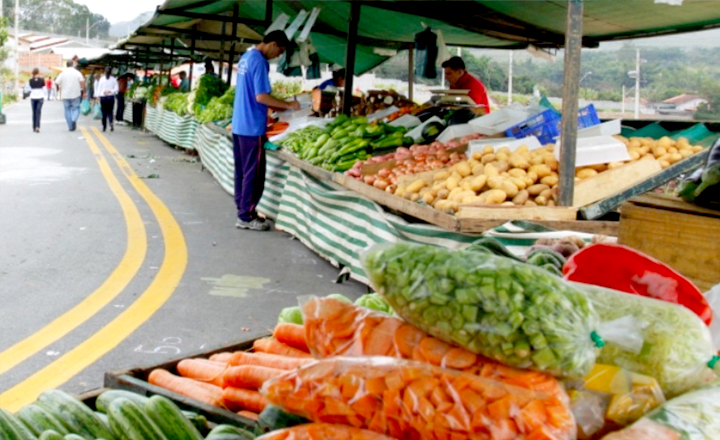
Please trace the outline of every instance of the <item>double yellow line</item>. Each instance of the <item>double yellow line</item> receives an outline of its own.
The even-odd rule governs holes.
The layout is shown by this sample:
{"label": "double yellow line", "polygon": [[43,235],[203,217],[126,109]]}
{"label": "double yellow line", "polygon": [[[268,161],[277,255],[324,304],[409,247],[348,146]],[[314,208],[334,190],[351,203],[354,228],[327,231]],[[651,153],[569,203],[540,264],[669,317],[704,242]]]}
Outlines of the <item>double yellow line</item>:
{"label": "double yellow line", "polygon": [[[0,407],[14,411],[31,402],[44,390],[60,386],[115,347],[148,319],[170,298],[180,281],[187,265],[187,250],[183,234],[177,222],[169,210],[136,174],[113,145],[95,127],[92,131],[130,183],[150,207],[160,226],[164,244],[164,259],[153,281],[131,306],[89,338],[44,368],[0,395]],[[119,182],[101,151],[87,130],[81,127],[81,131],[97,161],[103,175],[121,206],[127,227],[127,249],[121,262],[101,286],[77,305],[31,336],[0,353],[0,375],[66,335],[93,316],[123,291],[141,268],[147,252],[147,239],[145,227],[137,207]]]}

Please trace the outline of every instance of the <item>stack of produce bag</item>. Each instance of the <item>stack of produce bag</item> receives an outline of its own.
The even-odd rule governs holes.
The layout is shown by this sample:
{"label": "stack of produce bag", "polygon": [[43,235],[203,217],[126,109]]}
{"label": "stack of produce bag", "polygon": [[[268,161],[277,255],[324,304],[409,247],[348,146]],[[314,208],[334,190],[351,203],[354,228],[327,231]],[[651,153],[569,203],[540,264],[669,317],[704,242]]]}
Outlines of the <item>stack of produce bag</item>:
{"label": "stack of produce bag", "polygon": [[384,357],[335,357],[317,361],[265,382],[261,391],[271,403],[316,422],[335,423],[370,430],[399,439],[406,438],[425,440],[440,438],[539,440],[568,440],[575,437],[575,422],[567,405],[557,398],[465,373],[433,366],[427,363]]}

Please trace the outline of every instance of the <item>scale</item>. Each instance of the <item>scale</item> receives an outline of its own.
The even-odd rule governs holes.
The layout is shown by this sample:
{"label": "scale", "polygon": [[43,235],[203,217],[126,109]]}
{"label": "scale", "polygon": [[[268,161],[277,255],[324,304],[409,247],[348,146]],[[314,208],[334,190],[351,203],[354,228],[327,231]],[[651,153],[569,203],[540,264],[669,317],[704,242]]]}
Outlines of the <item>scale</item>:
{"label": "scale", "polygon": [[432,96],[430,100],[434,105],[455,105],[476,107],[476,103],[468,96],[469,90],[463,89],[442,89],[440,90],[431,90]]}

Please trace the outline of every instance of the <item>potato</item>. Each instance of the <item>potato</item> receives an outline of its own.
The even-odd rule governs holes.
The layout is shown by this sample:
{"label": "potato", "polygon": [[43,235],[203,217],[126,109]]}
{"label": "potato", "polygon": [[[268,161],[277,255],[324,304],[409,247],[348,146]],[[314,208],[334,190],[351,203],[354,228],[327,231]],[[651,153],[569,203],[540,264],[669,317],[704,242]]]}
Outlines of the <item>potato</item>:
{"label": "potato", "polygon": [[529,194],[527,190],[523,189],[524,190],[521,190],[513,197],[512,202],[516,205],[523,205],[529,198]]}
{"label": "potato", "polygon": [[671,153],[667,153],[659,157],[657,157],[657,160],[663,162],[661,161],[670,162]]}
{"label": "potato", "polygon": [[497,153],[504,153],[510,155],[511,153],[511,152],[507,146],[504,146],[497,150]]}
{"label": "potato", "polygon": [[663,160],[659,160],[660,165],[663,169],[669,167],[671,165],[669,161]]}
{"label": "potato", "polygon": [[551,207],[557,206],[556,205],[556,204],[555,200],[549,199],[547,202],[546,206]]}
{"label": "potato", "polygon": [[509,176],[521,178],[525,176],[526,176],[527,172],[523,169],[515,168],[513,168],[508,171]]}
{"label": "potato", "polygon": [[515,204],[511,201],[508,201],[501,203],[501,206],[515,206]]}
{"label": "potato", "polygon": [[546,176],[540,179],[540,183],[545,185],[552,186],[558,183],[559,181],[559,177],[557,173],[553,172],[550,176]]}
{"label": "potato", "polygon": [[683,137],[681,137],[676,141],[675,146],[679,149],[687,148],[691,146],[687,138]]}
{"label": "potato", "polygon": [[639,149],[629,149],[628,151],[629,157],[630,155],[631,160],[635,161],[640,159],[641,155]]}
{"label": "potato", "polygon": [[544,155],[544,163],[553,171],[557,171],[559,167],[559,163],[558,161],[553,154],[549,153],[549,154]]}
{"label": "potato", "polygon": [[527,188],[529,195],[533,196],[537,196],[543,191],[550,188],[548,185],[544,184],[536,184]]}
{"label": "potato", "polygon": [[449,195],[449,190],[445,188],[438,190],[436,198],[439,199],[447,199],[447,198]]}
{"label": "potato", "polygon": [[492,189],[502,189],[502,185],[505,180],[505,179],[499,176],[493,176],[488,178],[487,183],[488,187]]}
{"label": "potato", "polygon": [[417,193],[412,193],[410,199],[412,202],[415,202],[419,200],[421,196]]}
{"label": "potato", "polygon": [[653,155],[657,158],[664,156],[666,153],[667,155],[667,149],[664,147],[657,146],[659,147],[652,148],[652,151]]}
{"label": "potato", "polygon": [[496,159],[496,155],[494,154],[487,154],[483,156],[481,161],[483,165],[491,162],[494,162]]}
{"label": "potato", "polygon": [[522,154],[526,152],[529,152],[529,148],[527,145],[523,144],[514,151],[513,154]]}
{"label": "potato", "polygon": [[510,165],[513,169],[528,169],[530,166],[529,160],[528,162],[525,157],[520,154],[514,154],[510,156],[508,161]]}
{"label": "potato", "polygon": [[655,156],[653,154],[649,153],[648,154],[644,154],[640,159],[641,160],[656,160]]}
{"label": "potato", "polygon": [[638,149],[638,150],[641,156],[646,155],[650,152],[651,148],[647,146],[644,146]]}
{"label": "potato", "polygon": [[491,164],[487,164],[484,169],[484,175],[488,176],[488,178],[491,177],[497,176],[499,175],[499,171],[495,166]]}
{"label": "potato", "polygon": [[589,168],[580,168],[582,169],[578,169],[575,176],[581,179],[584,179],[596,176],[598,173],[595,169]]}
{"label": "potato", "polygon": [[483,156],[483,152],[478,151],[474,151],[472,155],[472,159],[479,161],[481,160]]}
{"label": "potato", "polygon": [[618,168],[624,165],[624,162],[612,162],[608,164],[608,169],[613,169]]}
{"label": "potato", "polygon": [[467,162],[468,161],[464,161],[457,163],[456,166],[457,171],[462,177],[466,177],[472,174],[471,168]]}
{"label": "potato", "polygon": [[657,144],[658,148],[662,148],[666,150],[671,147],[675,146],[675,141],[666,136],[663,136],[658,140]]}
{"label": "potato", "polygon": [[439,210],[442,211],[447,211],[448,209],[448,205],[449,201],[444,199],[442,200],[436,200],[433,205],[434,208]]}
{"label": "potato", "polygon": [[460,179],[453,176],[450,176],[446,181],[446,188],[450,191],[452,191],[458,188],[459,182]]}
{"label": "potato", "polygon": [[501,189],[506,193],[506,197],[510,197],[511,198],[515,196],[519,193],[519,188],[512,181],[508,180],[503,180],[502,184],[500,189]]}
{"label": "potato", "polygon": [[403,197],[405,191],[405,187],[399,187],[395,190],[394,194],[399,197]]}
{"label": "potato", "polygon": [[448,179],[450,175],[448,171],[446,170],[441,170],[443,171],[439,171],[433,175],[433,180],[437,182],[442,181]]}
{"label": "potato", "polygon": [[470,196],[465,196],[461,201],[462,204],[467,204],[476,203],[478,199],[478,196],[476,195],[468,195]]}
{"label": "potato", "polygon": [[694,154],[693,150],[689,148],[685,148],[687,149],[680,149],[679,152],[683,158],[686,158]]}
{"label": "potato", "polygon": [[413,194],[417,194],[418,193],[408,192],[410,191],[405,191],[403,194],[403,198],[410,200],[412,198]]}
{"label": "potato", "polygon": [[389,182],[386,180],[381,178],[377,178],[373,183],[373,186],[378,189],[383,190],[384,190],[389,186]]}
{"label": "potato", "polygon": [[468,180],[463,179],[463,181],[461,181],[459,185],[464,191],[471,190],[471,182]]}
{"label": "potato", "polygon": [[476,193],[481,191],[485,186],[487,182],[488,178],[488,176],[484,175],[479,175],[474,178],[470,183],[470,189],[476,192]]}
{"label": "potato", "polygon": [[676,153],[680,150],[674,146],[671,147],[667,149],[668,153],[672,154],[675,153]]}
{"label": "potato", "polygon": [[434,189],[432,190],[438,191],[447,187],[447,180],[442,180],[444,181],[439,181],[434,183],[432,187]]}
{"label": "potato", "polygon": [[540,178],[552,175],[552,171],[553,172],[549,166],[543,163],[542,164],[532,165],[529,170],[529,172],[535,172],[539,179]]}
{"label": "potato", "polygon": [[429,187],[424,187],[424,188],[420,190],[418,194],[422,197],[423,196],[426,194],[431,193],[432,193],[432,189]]}
{"label": "potato", "polygon": [[519,190],[521,190],[526,189],[528,185],[527,185],[526,181],[521,178],[515,177],[509,177],[508,181],[510,181],[517,186]]}
{"label": "potato", "polygon": [[423,202],[428,205],[432,205],[435,199],[435,197],[434,195],[430,193],[426,193],[422,198]]}
{"label": "potato", "polygon": [[539,206],[532,200],[527,200],[524,204],[524,206]]}
{"label": "potato", "polygon": [[631,138],[629,141],[629,147],[632,148],[640,148],[642,145],[639,139],[640,138]]}
{"label": "potato", "polygon": [[535,201],[536,204],[540,206],[544,206],[547,205],[547,198],[542,196],[537,196],[534,201]]}
{"label": "potato", "polygon": [[511,168],[508,162],[504,160],[499,160],[492,163],[498,170],[500,172],[507,172]]}
{"label": "potato", "polygon": [[499,204],[503,202],[507,199],[507,194],[503,191],[499,189],[492,189],[483,193],[485,196],[485,203],[490,204]]}
{"label": "potato", "polygon": [[496,160],[507,161],[509,160],[510,156],[510,154],[505,152],[499,152],[495,154]]}
{"label": "potato", "polygon": [[538,197],[543,197],[547,200],[549,200],[552,196],[552,189],[546,189],[541,192]]}
{"label": "potato", "polygon": [[669,163],[673,164],[682,160],[683,158],[683,156],[678,152],[674,152],[676,153],[670,153]]}
{"label": "potato", "polygon": [[535,171],[531,170],[527,172],[527,177],[532,180],[533,183],[537,182],[539,179],[538,175]]}
{"label": "potato", "polygon": [[537,179],[533,179],[529,176],[526,175],[526,176],[520,178],[525,182],[527,188],[528,187],[534,185],[537,181]]}
{"label": "potato", "polygon": [[406,192],[413,193],[418,193],[426,184],[424,180],[423,179],[419,179],[409,184],[406,189]]}
{"label": "potato", "polygon": [[699,152],[703,150],[703,147],[698,145],[699,146],[693,146],[692,145],[691,150],[695,153]]}
{"label": "potato", "polygon": [[530,161],[531,165],[537,165],[544,164],[545,162],[545,160],[544,155],[538,154],[534,154]]}
{"label": "potato", "polygon": [[591,165],[587,167],[595,170],[599,173],[600,173],[607,170],[607,164],[594,164],[596,165]]}
{"label": "potato", "polygon": [[488,145],[484,147],[483,151],[483,155],[488,154],[494,154],[495,152],[494,146]]}
{"label": "potato", "polygon": [[460,193],[464,192],[464,190],[463,189],[458,187],[450,191],[448,196],[447,199],[450,200],[455,200]]}
{"label": "potato", "polygon": [[478,176],[478,175],[482,175],[484,171],[484,165],[481,163],[474,165],[471,169],[473,175]]}

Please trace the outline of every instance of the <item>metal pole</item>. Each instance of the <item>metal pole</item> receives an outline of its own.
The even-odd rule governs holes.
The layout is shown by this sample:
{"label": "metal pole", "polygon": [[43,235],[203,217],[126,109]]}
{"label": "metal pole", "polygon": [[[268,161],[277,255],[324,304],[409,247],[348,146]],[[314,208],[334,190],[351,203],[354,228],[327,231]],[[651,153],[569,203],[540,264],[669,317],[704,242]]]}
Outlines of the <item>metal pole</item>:
{"label": "metal pole", "polygon": [[509,62],[508,85],[508,105],[513,103],[513,98],[513,55],[514,51],[510,51],[509,54]]}
{"label": "metal pole", "polygon": [[171,38],[170,56],[169,60],[168,77],[169,82],[171,79],[172,73],[172,69],[174,65],[173,59],[174,57],[174,44],[175,38]]}
{"label": "metal pole", "polygon": [[355,67],[356,49],[358,25],[360,16],[360,10],[361,6],[359,2],[350,2],[350,14],[348,26],[348,37],[346,49],[346,64],[345,62],[346,74],[343,104],[343,113],[349,116],[352,106],[352,97],[353,83]]}
{"label": "metal pole", "polygon": [[562,107],[561,144],[559,173],[559,206],[573,206],[578,118],[578,98],[581,61],[581,54],[583,19],[583,0],[572,0],[567,3],[568,7],[565,44],[563,98]]}
{"label": "metal pole", "polygon": [[414,92],[414,44],[410,43],[409,47],[408,66],[408,97],[409,101],[413,102]]}
{"label": "metal pole", "polygon": [[635,97],[635,113],[634,115],[635,119],[639,119],[640,92],[640,51],[638,48],[636,51],[636,74]]}
{"label": "metal pole", "polygon": [[218,78],[222,78],[224,60],[225,56],[225,48],[226,34],[225,36],[226,28],[226,23],[227,22],[223,21],[221,27],[221,38],[219,42],[220,44],[219,59],[220,57],[219,63],[218,70],[217,74]]}
{"label": "metal pole", "polygon": [[[231,85],[232,77],[232,69],[234,61],[235,51],[235,41],[237,37],[237,23],[238,22],[234,21],[232,27],[232,34],[231,45],[229,55],[228,67],[227,82],[228,85]],[[239,5],[236,3],[233,8],[233,18],[239,18]]]}
{"label": "metal pole", "polygon": [[190,71],[188,76],[189,80],[189,88],[192,90],[193,75],[194,67],[195,42],[195,38],[194,34],[193,34],[191,42],[190,67]]}
{"label": "metal pole", "polygon": [[268,26],[272,23],[273,9],[273,0],[266,0],[266,10],[265,21]]}
{"label": "metal pole", "polygon": [[21,88],[19,82],[20,51],[19,34],[19,0],[15,0],[15,37],[16,53],[15,76],[15,88],[16,94],[19,100],[21,97]]}

